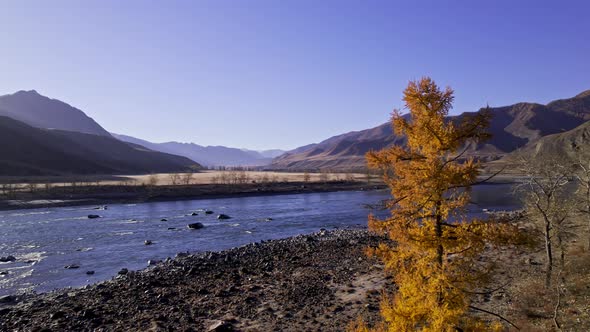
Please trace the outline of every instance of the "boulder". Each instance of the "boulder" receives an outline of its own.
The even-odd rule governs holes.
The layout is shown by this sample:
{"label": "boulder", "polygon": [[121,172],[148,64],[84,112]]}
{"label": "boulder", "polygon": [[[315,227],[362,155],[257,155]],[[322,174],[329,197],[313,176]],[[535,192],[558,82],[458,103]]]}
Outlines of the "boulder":
{"label": "boulder", "polygon": [[144,243],[144,245],[150,245],[154,243],[150,240],[145,240]]}
{"label": "boulder", "polygon": [[166,218],[162,218],[161,221],[163,222],[168,221]]}
{"label": "boulder", "polygon": [[233,327],[229,322],[223,321],[218,321],[214,323],[206,330],[209,332],[228,332],[235,331]]}
{"label": "boulder", "polygon": [[125,275],[130,271],[126,268],[121,269],[118,273],[120,275]]}
{"label": "boulder", "polygon": [[89,219],[93,219],[100,218],[100,217],[99,215],[91,214],[86,217]]}
{"label": "boulder", "polygon": [[198,223],[191,223],[186,226],[190,229],[200,229],[204,227],[205,226],[201,223],[197,222]]}
{"label": "boulder", "polygon": [[66,269],[78,269],[80,266],[76,264],[70,264],[72,265],[67,265],[63,267]]}
{"label": "boulder", "polygon": [[95,273],[95,271],[91,270],[90,271],[86,271],[86,274],[89,275],[94,275]]}
{"label": "boulder", "polygon": [[5,296],[0,297],[0,303],[11,303],[15,302],[16,299],[12,296],[9,295]]}
{"label": "boulder", "polygon": [[207,215],[212,214],[213,214],[213,211],[209,210],[207,210],[206,209],[205,214],[209,214]]}
{"label": "boulder", "polygon": [[148,266],[153,266],[159,263],[161,263],[161,260],[148,260]]}
{"label": "boulder", "polygon": [[192,215],[190,216],[198,216],[198,213],[194,212],[190,214]]}
{"label": "boulder", "polygon": [[10,255],[5,257],[0,257],[0,262],[12,262],[16,261],[16,258],[14,256]]}
{"label": "boulder", "polygon": [[217,217],[218,220],[224,220],[231,219],[231,217],[227,215],[223,214],[219,214]]}
{"label": "boulder", "polygon": [[50,319],[55,320],[63,318],[66,316],[65,312],[61,311],[57,311],[57,312],[50,314]]}

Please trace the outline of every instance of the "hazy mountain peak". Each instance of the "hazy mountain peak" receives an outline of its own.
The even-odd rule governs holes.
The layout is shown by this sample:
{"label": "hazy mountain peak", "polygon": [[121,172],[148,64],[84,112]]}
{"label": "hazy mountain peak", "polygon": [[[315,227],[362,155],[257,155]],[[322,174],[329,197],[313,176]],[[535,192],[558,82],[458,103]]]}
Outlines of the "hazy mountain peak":
{"label": "hazy mountain peak", "polygon": [[21,90],[16,92],[15,95],[36,95],[41,96],[37,91],[33,89],[34,90]]}
{"label": "hazy mountain peak", "polygon": [[108,132],[82,111],[64,102],[41,95],[35,90],[22,90],[15,93],[0,96],[0,116],[6,116],[25,123],[31,126],[39,128],[49,128],[105,136],[111,136]]}
{"label": "hazy mountain peak", "polygon": [[202,165],[209,166],[264,166],[270,164],[272,157],[266,156],[265,153],[276,154],[282,150],[256,151],[220,146],[203,146],[193,143],[175,142],[155,143],[136,138],[130,136],[111,133],[116,138],[123,141],[143,146],[153,150],[168,153],[184,156]]}

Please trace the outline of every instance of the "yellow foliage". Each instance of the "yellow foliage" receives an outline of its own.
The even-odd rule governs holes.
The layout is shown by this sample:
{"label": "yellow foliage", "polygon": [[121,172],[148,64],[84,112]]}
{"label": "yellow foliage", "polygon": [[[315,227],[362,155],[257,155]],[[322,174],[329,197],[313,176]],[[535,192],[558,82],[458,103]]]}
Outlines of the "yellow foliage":
{"label": "yellow foliage", "polygon": [[[453,91],[448,88],[442,92],[430,78],[424,78],[416,82],[410,82],[404,93],[404,101],[410,112],[409,117],[402,115],[399,111],[393,112],[392,123],[396,134],[405,136],[408,143],[404,146],[393,146],[377,152],[369,152],[366,157],[370,167],[381,170],[393,196],[388,205],[392,215],[384,220],[369,215],[369,229],[388,235],[396,244],[394,248],[383,244],[370,251],[383,260],[387,270],[393,273],[396,284],[399,288],[394,297],[384,298],[381,304],[382,325],[375,330],[394,331],[455,331],[459,328],[470,331],[485,330],[502,330],[500,323],[486,324],[467,315],[470,299],[466,292],[479,289],[488,282],[489,268],[476,260],[488,248],[517,242],[519,238],[517,230],[512,226],[484,220],[466,220],[466,208],[470,198],[470,186],[476,182],[480,167],[479,163],[471,158],[462,157],[469,142],[479,142],[489,137],[485,131],[489,122],[489,116],[486,112],[464,117],[462,121],[450,121],[447,117],[453,101]],[[367,331],[366,327],[359,325],[358,331]]]}

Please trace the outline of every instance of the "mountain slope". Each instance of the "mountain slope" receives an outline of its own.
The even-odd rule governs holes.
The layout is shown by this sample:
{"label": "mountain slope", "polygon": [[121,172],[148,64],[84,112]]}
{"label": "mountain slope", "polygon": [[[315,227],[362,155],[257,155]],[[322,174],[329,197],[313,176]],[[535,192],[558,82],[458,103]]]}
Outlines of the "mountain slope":
{"label": "mountain slope", "polygon": [[[492,118],[489,129],[493,137],[484,144],[474,145],[469,146],[467,155],[474,156],[487,160],[495,160],[544,136],[570,130],[590,119],[590,89],[572,98],[557,100],[545,105],[530,103],[518,103],[510,106],[491,108]],[[360,169],[365,167],[364,154],[371,150],[378,150],[390,145],[404,143],[401,139],[394,135],[390,124],[386,123],[370,129],[345,134],[333,137],[319,143],[296,149],[274,159],[271,167],[277,169],[288,169],[293,170],[326,168],[339,169]],[[467,116],[474,114],[473,112],[450,117],[450,119],[458,121]]]}
{"label": "mountain slope", "polygon": [[200,166],[186,158],[157,152],[122,142],[109,136],[104,136],[58,130],[39,129],[7,117],[0,116],[0,142],[11,142],[7,144],[0,144],[0,175],[53,175],[76,174],[136,174],[154,172],[170,172],[181,171]]}
{"label": "mountain slope", "polygon": [[538,157],[543,158],[555,158],[565,163],[573,163],[581,160],[587,162],[590,158],[590,121],[588,121],[573,129],[563,133],[548,135],[524,147],[509,154],[499,162],[506,163],[518,162],[521,157],[530,160]]}
{"label": "mountain slope", "polygon": [[[256,151],[238,149],[221,146],[202,146],[197,144],[191,143],[168,142],[164,143],[154,143],[129,136],[111,133],[113,136],[120,140],[140,145],[153,150],[179,155],[189,158],[202,165],[209,166],[261,166],[268,165],[272,161],[272,157],[267,157]],[[276,155],[277,151],[265,152]]]}
{"label": "mountain slope", "polygon": [[57,129],[65,130],[97,135],[110,136],[110,134],[91,118],[78,109],[58,100],[49,98],[41,95],[34,90],[29,91],[20,91],[13,94],[0,96],[0,116],[6,116],[17,120],[38,128]]}

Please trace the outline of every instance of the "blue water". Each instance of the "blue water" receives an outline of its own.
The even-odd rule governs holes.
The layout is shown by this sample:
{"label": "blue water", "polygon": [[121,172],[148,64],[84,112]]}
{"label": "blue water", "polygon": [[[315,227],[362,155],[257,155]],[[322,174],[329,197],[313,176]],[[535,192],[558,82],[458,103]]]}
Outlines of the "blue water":
{"label": "blue water", "polygon": [[[367,215],[372,212],[382,216],[388,215],[386,211],[372,211],[364,205],[374,204],[388,197],[388,191],[361,191],[213,199],[135,204],[110,204],[107,210],[95,210],[93,206],[87,206],[6,211],[0,212],[0,256],[12,255],[18,259],[14,262],[0,263],[0,272],[9,272],[0,276],[0,296],[29,291],[43,292],[70,286],[77,287],[111,278],[122,268],[134,270],[145,268],[148,260],[159,260],[174,256],[178,252],[193,252],[225,249],[263,240],[274,239],[315,232],[323,228],[329,229],[353,226],[366,226]],[[481,208],[511,209],[516,207],[507,186],[482,186],[475,190],[473,197],[477,204],[472,206],[471,211],[475,214],[481,213]],[[186,224],[199,221],[205,225],[204,229],[190,230]],[[221,213],[231,216],[230,220],[218,221],[215,217]],[[79,269],[65,269],[64,265],[80,265]],[[209,216],[205,214],[199,209],[208,209],[215,212]],[[88,219],[88,214],[98,214],[102,218]],[[148,246],[144,245],[146,239],[154,243]],[[94,275],[86,275],[89,270],[95,271]],[[191,212],[197,212],[199,216],[191,216]]]}

